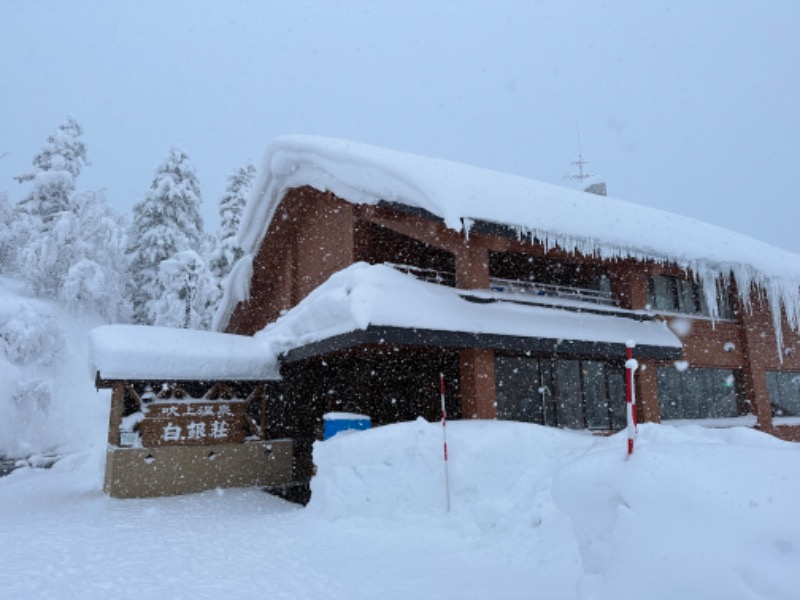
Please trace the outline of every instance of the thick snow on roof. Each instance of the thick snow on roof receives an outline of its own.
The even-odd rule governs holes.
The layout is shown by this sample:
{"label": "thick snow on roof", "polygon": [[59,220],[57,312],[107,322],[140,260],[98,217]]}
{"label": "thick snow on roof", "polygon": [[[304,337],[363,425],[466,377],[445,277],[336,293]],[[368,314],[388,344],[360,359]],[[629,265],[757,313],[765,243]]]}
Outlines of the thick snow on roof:
{"label": "thick snow on roof", "polygon": [[97,328],[90,332],[90,355],[94,371],[104,380],[122,379],[197,380],[259,380],[279,378],[276,358],[265,346],[251,337],[212,332],[162,327],[123,325],[110,325]]}
{"label": "thick snow on roof", "polygon": [[643,345],[681,348],[680,340],[660,321],[646,321],[545,307],[501,302],[487,304],[471,302],[461,296],[465,291],[422,281],[385,266],[356,263],[334,275],[281,318],[255,335],[279,353],[341,334],[374,326],[384,326],[564,340],[573,340],[625,344],[629,339]]}
{"label": "thick snow on roof", "polygon": [[342,140],[305,136],[287,136],[277,139],[269,146],[242,223],[239,240],[246,252],[254,253],[263,237],[275,207],[287,189],[306,185],[329,191],[353,203],[373,204],[384,200],[424,209],[442,218],[450,229],[461,230],[471,221],[482,220],[510,225],[549,243],[608,256],[631,255],[688,265],[698,260],[721,265],[748,265],[766,274],[800,280],[800,256],[722,228],[669,212],[454,162],[409,154]]}
{"label": "thick snow on roof", "polygon": [[[353,203],[374,204],[382,200],[424,209],[442,218],[447,226],[457,231],[467,230],[473,221],[490,221],[515,227],[521,235],[533,235],[546,245],[603,257],[630,257],[672,263],[691,270],[704,283],[710,306],[714,308],[717,279],[735,277],[745,306],[749,305],[749,289],[754,282],[766,291],[777,324],[782,302],[794,329],[800,319],[800,256],[726,229],[672,213],[608,197],[594,195],[471,166],[379,148],[348,141],[308,136],[287,136],[276,139],[268,147],[239,231],[239,241],[245,252],[254,256],[287,189],[306,185],[332,193]],[[228,294],[227,303],[218,314],[217,325],[223,325],[244,288],[231,279],[239,294]]]}

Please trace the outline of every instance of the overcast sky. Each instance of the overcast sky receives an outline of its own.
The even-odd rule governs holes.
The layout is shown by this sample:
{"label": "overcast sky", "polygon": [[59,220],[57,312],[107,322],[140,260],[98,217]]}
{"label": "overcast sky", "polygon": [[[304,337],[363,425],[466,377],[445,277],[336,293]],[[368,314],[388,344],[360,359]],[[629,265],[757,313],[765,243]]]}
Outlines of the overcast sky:
{"label": "overcast sky", "polygon": [[286,133],[307,133],[345,138],[416,153],[441,157],[563,185],[580,148],[589,170],[608,182],[609,195],[713,222],[800,253],[800,194],[796,176],[800,163],[800,4],[797,0],[567,1],[348,1],[63,1],[5,0],[0,3],[0,107],[0,189],[17,201],[26,190],[11,178],[29,169],[32,156],[69,113],[83,125],[91,165],[79,179],[78,188],[106,188],[110,203],[125,213],[143,196],[160,161],[176,143],[190,154],[202,184],[207,230],[218,226],[217,203],[230,173],[249,159],[258,163],[270,139]]}

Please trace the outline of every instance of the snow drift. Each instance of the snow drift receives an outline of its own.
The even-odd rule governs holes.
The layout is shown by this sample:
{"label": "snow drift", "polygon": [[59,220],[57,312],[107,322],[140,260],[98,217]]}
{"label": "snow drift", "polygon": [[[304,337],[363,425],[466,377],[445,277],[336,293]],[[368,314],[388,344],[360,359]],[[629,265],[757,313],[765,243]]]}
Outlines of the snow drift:
{"label": "snow drift", "polygon": [[304,510],[257,490],[220,490],[182,497],[120,501],[102,495],[99,464],[93,453],[70,454],[49,470],[22,467],[0,481],[0,538],[11,549],[0,572],[0,598],[160,598],[173,596],[210,600],[222,597],[363,600],[527,598],[577,598],[584,600],[795,600],[800,586],[800,530],[795,519],[800,512],[800,447],[748,429],[713,430],[696,427],[642,426],[635,455],[626,462],[624,436],[607,438],[514,422],[462,421],[447,424],[452,510],[446,513],[440,424],[417,421],[341,435],[315,445],[314,456],[318,469],[310,505]]}
{"label": "snow drift", "polygon": [[747,598],[794,599],[800,587],[800,529],[794,517],[800,513],[800,484],[792,474],[800,472],[800,447],[745,428],[718,430],[692,426],[681,428],[656,425],[642,425],[635,455],[626,461],[624,434],[605,438],[521,423],[461,421],[447,424],[452,513],[446,516],[441,425],[418,421],[351,433],[316,443],[313,456],[319,472],[312,482],[312,498],[308,512],[335,520],[370,519],[398,521],[409,527],[444,521],[464,534],[517,549],[534,568],[562,566],[580,555],[581,573],[576,578],[579,599],[743,599]]}
{"label": "snow drift", "polygon": [[0,277],[0,454],[20,458],[38,455],[73,452],[104,441],[107,432],[109,401],[108,395],[95,390],[87,367],[88,329],[101,324],[101,319],[84,315],[78,319],[64,309],[62,303],[26,297],[22,291],[23,283]]}

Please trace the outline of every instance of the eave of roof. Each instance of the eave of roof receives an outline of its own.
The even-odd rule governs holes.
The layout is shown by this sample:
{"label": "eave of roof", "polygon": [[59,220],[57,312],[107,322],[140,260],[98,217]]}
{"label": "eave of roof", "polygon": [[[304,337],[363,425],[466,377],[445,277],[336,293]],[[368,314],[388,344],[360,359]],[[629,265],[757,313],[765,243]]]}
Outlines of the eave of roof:
{"label": "eave of roof", "polygon": [[506,296],[476,298],[459,289],[422,281],[386,266],[357,263],[337,273],[274,323],[255,335],[277,354],[292,358],[363,344],[382,344],[381,333],[386,333],[391,344],[488,348],[542,352],[559,351],[597,355],[609,352],[624,356],[626,342],[633,341],[652,358],[675,358],[680,354],[681,342],[664,323],[640,312],[589,304],[582,306],[574,302],[557,307],[545,299],[541,302],[509,300]]}
{"label": "eave of roof", "polygon": [[[454,349],[464,349],[475,348],[526,354],[552,354],[578,356],[609,360],[624,360],[627,348],[624,342],[614,342],[543,338],[458,331],[446,331],[426,329],[378,326],[371,325],[364,329],[351,331],[291,349],[280,356],[280,362],[287,364],[346,350],[362,347],[438,347]],[[675,360],[681,357],[681,347],[644,344],[635,346],[636,357],[659,360]]]}

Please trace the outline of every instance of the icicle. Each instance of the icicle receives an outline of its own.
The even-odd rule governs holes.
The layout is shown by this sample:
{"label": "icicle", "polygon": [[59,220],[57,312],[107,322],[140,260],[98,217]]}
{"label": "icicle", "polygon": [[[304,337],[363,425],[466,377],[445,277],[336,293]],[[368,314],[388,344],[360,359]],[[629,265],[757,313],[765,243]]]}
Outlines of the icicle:
{"label": "icicle", "polygon": [[474,220],[466,217],[461,219],[464,235],[465,241],[469,241],[469,239],[471,228],[474,223]]}

